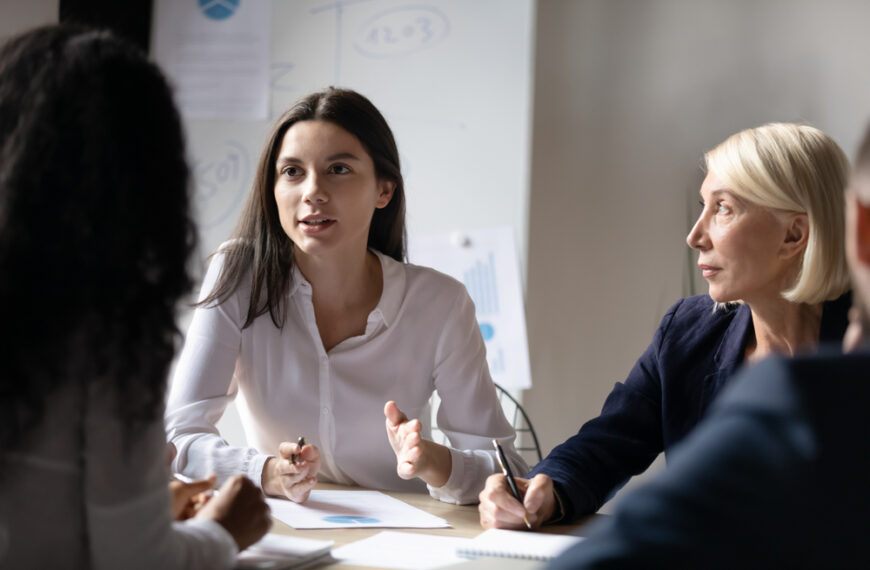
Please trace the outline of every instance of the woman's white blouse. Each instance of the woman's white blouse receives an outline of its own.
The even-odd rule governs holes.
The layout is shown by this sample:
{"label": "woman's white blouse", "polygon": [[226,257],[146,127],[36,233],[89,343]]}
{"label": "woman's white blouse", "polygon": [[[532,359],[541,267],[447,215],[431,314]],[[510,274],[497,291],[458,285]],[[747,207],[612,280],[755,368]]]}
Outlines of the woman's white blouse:
{"label": "woman's white blouse", "polygon": [[[487,476],[499,470],[490,440],[499,439],[515,472],[524,474],[528,469],[514,447],[515,432],[502,413],[486,363],[485,348],[475,317],[474,305],[462,284],[430,268],[400,263],[375,251],[383,268],[383,292],[377,307],[369,314],[365,334],[344,340],[328,352],[324,350],[315,321],[311,286],[295,266],[287,298],[287,316],[282,330],[276,327],[267,312],[242,330],[250,297],[250,280],[223,303],[196,309],[171,385],[166,416],[168,436],[178,449],[174,469],[193,477],[216,473],[220,482],[231,474],[243,473],[260,485],[264,462],[276,453],[281,441],[295,442],[300,435],[319,448],[322,459],[319,480],[389,490],[424,491],[424,483],[417,479],[406,481],[396,475],[396,458],[387,438],[383,408],[392,399],[409,418],[419,418],[424,425],[424,437],[429,437],[429,398],[436,389],[441,400],[436,424],[449,439],[453,470],[445,486],[428,489],[433,497],[455,503],[475,502]],[[250,447],[231,447],[220,436],[215,426],[229,402],[238,396],[238,409]],[[204,280],[200,299],[212,291],[224,260],[220,254],[214,258]]]}
{"label": "woman's white blouse", "polygon": [[0,489],[0,568],[185,569],[209,570],[234,567],[237,550],[234,539],[217,521],[196,518],[183,522],[171,522],[164,424],[159,417],[132,430],[117,408],[118,394],[107,385],[85,387],[69,384],[54,391],[47,399],[44,415],[17,453],[0,453],[3,466]]}

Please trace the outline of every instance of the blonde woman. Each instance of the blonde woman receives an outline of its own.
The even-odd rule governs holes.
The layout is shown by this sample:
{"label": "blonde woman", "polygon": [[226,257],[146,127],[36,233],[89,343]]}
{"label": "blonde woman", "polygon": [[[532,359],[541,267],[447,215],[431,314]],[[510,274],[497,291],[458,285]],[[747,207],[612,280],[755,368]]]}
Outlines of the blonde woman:
{"label": "blonde woman", "polygon": [[703,210],[687,238],[688,245],[699,252],[698,264],[709,285],[709,294],[682,299],[666,313],[651,343],[623,383],[618,383],[605,402],[600,416],[586,423],[576,435],[552,451],[529,475],[517,482],[524,495],[523,504],[512,498],[502,475],[491,476],[480,496],[480,517],[483,527],[522,528],[524,513],[535,527],[549,521],[570,520],[596,511],[619,485],[647,468],[661,451],[667,452],[694,428],[718,393],[742,364],[774,353],[788,355],[813,351],[821,341],[840,342],[845,331],[851,298],[844,249],[843,191],[848,175],[848,160],[835,142],[816,128],[795,124],[770,124],[736,133],[704,156],[708,173],[700,189]]}

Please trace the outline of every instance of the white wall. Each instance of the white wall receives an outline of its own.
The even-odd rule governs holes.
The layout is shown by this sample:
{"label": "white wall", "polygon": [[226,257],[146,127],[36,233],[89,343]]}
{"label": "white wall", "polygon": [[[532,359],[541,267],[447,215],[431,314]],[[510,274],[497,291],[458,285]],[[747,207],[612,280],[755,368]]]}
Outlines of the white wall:
{"label": "white wall", "polygon": [[615,381],[622,381],[647,344],[667,307],[694,287],[704,293],[707,286],[694,272],[695,256],[689,256],[684,239],[689,227],[687,208],[696,204],[702,154],[737,130],[772,121],[806,121],[830,133],[851,157],[870,114],[870,33],[870,3],[847,0],[734,0],[539,0],[529,233],[527,308],[533,387],[523,398],[546,450],[573,434],[583,422],[595,416]]}
{"label": "white wall", "polygon": [[[512,226],[521,256],[525,260],[530,133],[532,56],[535,1],[527,0],[437,0],[423,5],[412,0],[368,0],[364,2],[321,0],[272,0],[270,115],[266,120],[185,119],[189,151],[197,180],[195,196],[203,254],[210,253],[232,233],[264,141],[274,120],[302,96],[331,85],[353,88],[368,97],[384,115],[393,130],[399,148],[405,182],[409,240],[421,235],[500,226]],[[229,165],[228,155],[232,160],[230,171],[240,175],[221,178],[215,175],[222,165]],[[372,54],[369,37],[385,38],[387,31],[393,40],[380,42]],[[221,34],[223,22],[208,22],[211,33]],[[174,4],[176,0],[156,0],[155,10]],[[173,36],[158,31],[156,18],[152,38]],[[195,24],[206,19],[196,10],[192,10]],[[183,64],[165,70],[183,72],[189,69]],[[426,35],[431,38],[418,44],[413,39]],[[152,47],[152,53],[169,52]]]}

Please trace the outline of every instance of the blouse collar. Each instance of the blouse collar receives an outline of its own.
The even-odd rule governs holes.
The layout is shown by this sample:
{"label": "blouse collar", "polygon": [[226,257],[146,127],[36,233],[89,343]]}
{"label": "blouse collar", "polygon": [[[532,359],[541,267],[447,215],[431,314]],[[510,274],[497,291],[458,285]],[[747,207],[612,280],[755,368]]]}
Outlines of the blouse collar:
{"label": "blouse collar", "polygon": [[[388,328],[397,318],[405,293],[406,281],[405,264],[385,255],[377,250],[369,249],[380,261],[382,270],[383,282],[381,297],[377,305],[368,318],[369,324],[374,320],[382,320]],[[289,291],[290,297],[300,293],[310,296],[312,291],[312,286],[303,275],[295,263],[292,267],[292,276]]]}

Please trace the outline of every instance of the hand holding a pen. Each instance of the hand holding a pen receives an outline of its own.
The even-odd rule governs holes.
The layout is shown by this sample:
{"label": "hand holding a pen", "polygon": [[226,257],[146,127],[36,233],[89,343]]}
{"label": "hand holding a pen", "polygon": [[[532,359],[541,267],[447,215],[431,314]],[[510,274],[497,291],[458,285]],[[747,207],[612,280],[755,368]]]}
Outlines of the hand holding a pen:
{"label": "hand holding a pen", "polygon": [[182,521],[194,517],[211,497],[209,491],[213,489],[216,483],[216,476],[212,474],[208,478],[182,481],[179,476],[169,483],[171,502],[171,511],[174,520]]}
{"label": "hand holding a pen", "polygon": [[[170,502],[170,509],[173,520],[182,521],[194,517],[202,506],[208,501],[212,494],[211,492],[216,484],[216,476],[212,474],[205,479],[194,480],[176,473],[169,484]],[[166,462],[167,468],[171,469],[173,461],[177,455],[177,450],[174,444],[169,442],[166,447]]]}
{"label": "hand holding a pen", "polygon": [[197,519],[211,519],[223,526],[236,542],[238,549],[242,550],[255,543],[267,533],[272,524],[269,507],[265,501],[262,492],[250,479],[241,475],[235,475],[228,478],[214,495],[195,515]]}
{"label": "hand holding a pen", "polygon": [[219,491],[215,491],[216,478],[214,474],[202,479],[195,480],[181,474],[174,474],[173,479],[169,484],[173,520],[182,521],[193,518],[214,520],[226,529],[235,541],[238,548],[242,550],[256,542],[267,532],[271,525],[270,511],[259,488],[249,479],[241,475],[232,476],[225,481]]}
{"label": "hand holding a pen", "polygon": [[304,438],[300,437],[296,443],[284,442],[279,445],[278,456],[269,458],[264,466],[262,478],[262,488],[267,495],[287,498],[298,503],[306,501],[317,481],[317,476],[321,460],[318,448],[305,443]]}
{"label": "hand holding a pen", "polygon": [[522,498],[522,503],[515,498],[504,474],[495,474],[488,477],[484,490],[479,495],[479,510],[481,527],[485,528],[522,529],[526,528],[524,517],[528,520],[529,526],[533,529],[538,528],[553,515],[555,508],[555,497],[552,479],[546,475],[540,473],[531,479],[514,478],[518,493]]}

